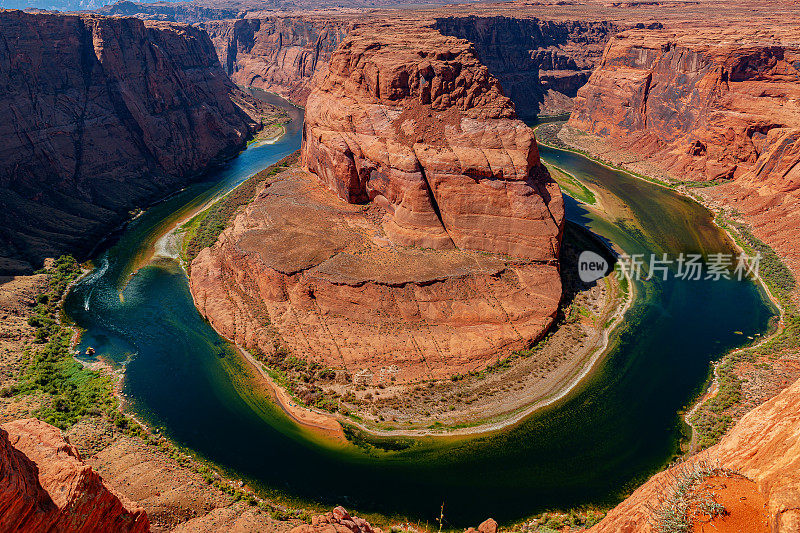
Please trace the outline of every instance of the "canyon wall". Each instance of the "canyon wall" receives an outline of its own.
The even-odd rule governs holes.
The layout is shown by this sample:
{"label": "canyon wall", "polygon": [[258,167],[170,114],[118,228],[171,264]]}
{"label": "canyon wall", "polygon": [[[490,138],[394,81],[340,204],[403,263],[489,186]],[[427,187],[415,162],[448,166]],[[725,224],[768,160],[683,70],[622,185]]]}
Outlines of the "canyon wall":
{"label": "canyon wall", "polygon": [[486,17],[471,16],[467,17],[437,17],[434,27],[442,33],[469,40],[474,44],[479,58],[501,82],[506,94],[514,101],[518,112],[524,116],[547,114],[569,113],[578,89],[586,83],[609,38],[621,29],[617,24],[602,21],[592,22],[583,20],[565,21],[542,20],[535,18]]}
{"label": "canyon wall", "polygon": [[336,19],[305,17],[270,17],[206,22],[198,26],[208,32],[224,69],[236,84],[277,93],[303,106],[311,88],[311,79],[317,71],[326,69],[332,53],[355,23]]}
{"label": "canyon wall", "polygon": [[[689,465],[701,461],[711,465],[736,471],[753,481],[757,489],[766,498],[766,507],[762,510],[767,517],[771,530],[776,533],[793,533],[800,530],[800,434],[796,431],[800,421],[800,380],[775,397],[745,415],[718,444],[688,460]],[[658,504],[667,496],[681,476],[677,472],[686,465],[672,468],[657,474],[640,487],[627,499],[611,511],[600,524],[590,529],[589,533],[648,533],[657,531],[653,517],[653,511],[658,509]]]}
{"label": "canyon wall", "polygon": [[232,155],[243,146],[256,123],[230,100],[234,86],[223,72],[207,34],[195,28],[165,23],[87,15],[76,16],[0,11],[0,33],[7,37],[0,51],[0,262],[0,271],[23,272],[38,266],[44,257],[87,252],[104,234],[127,217],[128,211],[158,198],[184,184],[214,161]]}
{"label": "canyon wall", "polygon": [[95,531],[140,532],[149,531],[149,521],[144,511],[121,499],[104,485],[98,474],[82,461],[76,448],[66,442],[58,429],[34,418],[5,423],[0,429],[0,529],[4,531],[66,531],[78,533]]}
{"label": "canyon wall", "polygon": [[332,56],[329,72],[321,79],[307,100],[301,168],[275,176],[222,234],[215,245],[200,252],[191,265],[191,288],[198,308],[220,332],[243,345],[268,354],[287,348],[289,352],[344,371],[353,381],[373,383],[439,379],[478,369],[539,339],[553,323],[562,292],[558,262],[565,212],[560,191],[541,165],[533,132],[516,118],[513,103],[503,95],[499,83],[477,59],[472,44],[417,25],[376,25],[354,30]]}
{"label": "canyon wall", "polygon": [[[621,29],[612,22],[554,21],[532,18],[488,17],[449,17],[410,19],[407,24],[420,27],[431,26],[443,34],[468,40],[474,44],[479,59],[502,84],[506,93],[515,103],[517,111],[524,116],[569,112],[578,89],[587,81],[610,36]],[[332,53],[349,32],[359,26],[382,23],[376,18],[365,15],[356,23],[353,18],[339,15],[321,16],[292,16],[259,18],[255,13],[241,19],[203,22],[199,26],[209,33],[224,68],[237,84],[276,92],[303,105],[311,89],[311,80],[316,71],[326,69]]]}
{"label": "canyon wall", "polygon": [[679,31],[635,29],[618,34],[610,43],[601,62],[587,84],[580,90],[569,122],[570,126],[608,139],[611,144],[626,152],[625,161],[646,160],[678,180],[716,180],[723,185],[707,192],[723,205],[735,207],[756,229],[756,234],[773,246],[797,272],[800,267],[800,247],[797,243],[796,228],[800,226],[800,51],[797,32],[765,35],[761,31],[713,26],[683,29]]}
{"label": "canyon wall", "polygon": [[235,6],[225,6],[219,7],[211,5],[202,5],[198,3],[178,2],[154,2],[142,3],[125,0],[120,1],[101,7],[95,11],[99,14],[110,16],[136,17],[145,20],[158,20],[191,24],[212,20],[237,18],[243,14],[243,10]]}

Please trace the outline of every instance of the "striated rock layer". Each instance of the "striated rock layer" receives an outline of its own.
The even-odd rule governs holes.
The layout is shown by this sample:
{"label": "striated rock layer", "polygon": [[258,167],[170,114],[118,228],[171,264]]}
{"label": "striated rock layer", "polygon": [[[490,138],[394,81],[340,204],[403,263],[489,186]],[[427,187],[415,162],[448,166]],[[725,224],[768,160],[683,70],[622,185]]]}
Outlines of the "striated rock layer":
{"label": "striated rock layer", "polygon": [[326,70],[332,53],[354,24],[345,20],[296,16],[298,17],[273,17],[212,21],[198,25],[210,35],[224,69],[236,84],[277,93],[303,105],[311,89],[311,79],[318,70]]}
{"label": "striated rock layer", "polygon": [[231,101],[230,92],[236,89],[221,69],[208,36],[200,30],[186,26],[130,19],[26,13],[0,10],[0,33],[8,37],[0,51],[0,254],[0,271],[27,271],[47,257],[67,252],[85,252],[134,208],[147,203],[178,187],[217,159],[234,153],[243,146],[255,123]]}
{"label": "striated rock layer", "polygon": [[536,18],[486,17],[470,16],[466,17],[438,17],[433,27],[445,34],[469,40],[475,45],[479,58],[500,81],[507,94],[515,103],[517,111],[524,116],[547,114],[569,113],[578,89],[586,83],[609,38],[622,28],[612,22],[579,20],[563,21],[543,20]]}
{"label": "striated rock layer", "polygon": [[0,430],[0,531],[43,531],[85,533],[96,531],[135,532],[149,531],[149,521],[144,511],[133,507],[130,502],[123,501],[103,485],[101,478],[87,465],[83,463],[76,448],[66,442],[58,429],[35,419],[26,419],[5,423]]}
{"label": "striated rock layer", "polygon": [[[611,22],[553,21],[531,18],[488,17],[447,17],[406,21],[420,28],[430,26],[441,33],[468,40],[474,44],[479,58],[501,83],[521,114],[528,116],[569,112],[578,88],[585,84],[607,41],[621,27]],[[199,25],[209,33],[225,70],[237,84],[277,92],[303,105],[311,89],[311,79],[317,70],[325,70],[335,48],[354,28],[382,23],[375,15],[364,14],[359,18],[343,15],[301,15],[266,17],[250,14],[246,18],[205,22]]]}
{"label": "striated rock layer", "polygon": [[514,350],[525,348],[542,336],[553,321],[561,295],[558,261],[564,214],[561,193],[540,164],[533,132],[515,117],[514,107],[466,41],[444,36],[428,28],[388,26],[354,31],[332,56],[330,70],[308,98],[302,155],[303,169],[290,170],[272,180],[211,247],[202,251],[192,263],[191,288],[198,308],[220,332],[243,345],[270,353],[285,345],[291,352],[343,370],[353,378],[369,382],[390,374],[401,382],[444,377],[481,368]]}
{"label": "striated rock layer", "polygon": [[757,30],[712,26],[673,30],[628,30],[612,39],[599,66],[586,85],[579,91],[569,125],[607,138],[615,145],[630,152],[630,159],[648,159],[678,180],[719,180],[727,183],[709,194],[728,205],[732,205],[756,226],[757,234],[775,248],[797,271],[800,266],[800,248],[797,244],[796,229],[800,223],[800,70],[799,32],[778,31],[768,36]]}
{"label": "striated rock layer", "polygon": [[564,213],[560,191],[541,166],[533,131],[516,118],[514,105],[503,93],[499,83],[477,59],[472,43],[442,35],[432,29],[410,26],[358,28],[345,40],[331,59],[330,71],[310,95],[306,106],[302,163],[347,202],[374,202],[389,211],[382,227],[393,244],[440,249],[458,248],[498,253],[530,261],[557,261]]}
{"label": "striated rock layer", "polygon": [[378,207],[344,203],[305,170],[294,169],[277,176],[222,234],[215,245],[200,252],[191,265],[191,288],[197,307],[218,331],[241,345],[268,353],[285,346],[293,353],[348,373],[351,377],[368,383],[392,376],[402,382],[444,377],[482,368],[508,352],[528,346],[552,324],[562,292],[557,264],[540,264],[456,249],[438,250],[391,246],[380,224],[386,212]]}
{"label": "striated rock layer", "polygon": [[[800,380],[775,397],[745,415],[718,444],[693,457],[690,462],[703,460],[711,464],[737,471],[756,483],[758,491],[766,498],[765,514],[768,518],[771,531],[778,533],[792,533],[800,530],[800,434],[796,431],[800,421]],[[589,533],[647,533],[656,531],[651,515],[658,502],[671,488],[672,472],[668,470],[655,475],[623,502],[611,511],[601,523],[590,529]]]}

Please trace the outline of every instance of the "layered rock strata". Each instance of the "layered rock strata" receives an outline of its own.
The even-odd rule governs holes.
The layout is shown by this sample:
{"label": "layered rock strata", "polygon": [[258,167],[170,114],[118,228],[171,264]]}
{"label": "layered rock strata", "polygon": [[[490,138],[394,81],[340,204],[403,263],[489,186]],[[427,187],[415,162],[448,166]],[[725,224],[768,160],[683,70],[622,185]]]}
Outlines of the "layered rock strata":
{"label": "layered rock strata", "polygon": [[207,34],[193,27],[131,19],[28,13],[0,10],[0,33],[7,37],[0,51],[0,239],[0,271],[23,272],[39,265],[43,257],[88,251],[100,237],[124,219],[132,208],[151,202],[183,184],[214,161],[233,154],[244,145],[255,122],[232,102],[230,94],[235,88],[222,70]]}
{"label": "layered rock strata", "polygon": [[236,84],[277,93],[303,105],[311,89],[311,79],[317,71],[326,69],[332,53],[355,23],[333,18],[287,16],[211,21],[200,25],[210,36],[224,69]]}
{"label": "layered rock strata", "polygon": [[380,207],[346,203],[320,184],[317,177],[297,168],[278,175],[222,234],[215,245],[200,252],[191,266],[191,287],[197,307],[219,332],[243,346],[269,354],[286,347],[291,353],[342,371],[355,382],[376,383],[392,378],[401,382],[440,378],[482,368],[513,350],[524,348],[543,334],[553,321],[562,292],[556,263],[542,264],[455,249],[437,250],[392,245],[380,225],[387,212]]}
{"label": "layered rock strata", "polygon": [[58,429],[36,419],[26,419],[5,423],[0,430],[0,528],[4,531],[44,531],[85,532],[98,531],[149,532],[149,521],[144,511],[123,500],[104,486],[100,477],[82,461],[76,448],[66,442]]}
{"label": "layered rock strata", "polygon": [[570,113],[578,89],[585,84],[603,53],[606,42],[622,28],[617,24],[605,21],[567,20],[557,21],[534,18],[488,17],[471,16],[467,17],[438,17],[433,27],[442,33],[469,40],[474,44],[479,58],[500,81],[507,94],[515,103],[517,111],[524,116]]}
{"label": "layered rock strata", "polygon": [[307,104],[302,153],[303,164],[348,203],[374,202],[388,211],[382,227],[393,244],[439,249],[467,249],[495,253],[532,261],[557,261],[563,218],[563,203],[559,190],[540,164],[537,146],[531,129],[517,119],[513,104],[503,93],[499,83],[478,60],[472,44],[423,27],[374,27],[354,31],[331,58],[330,71],[310,95]]}
{"label": "layered rock strata", "polygon": [[612,144],[628,152],[628,160],[648,160],[678,180],[715,180],[723,185],[709,194],[724,204],[734,207],[756,226],[757,234],[787,259],[796,271],[800,265],[800,254],[795,231],[800,224],[800,60],[797,33],[776,32],[766,37],[762,32],[712,26],[677,31],[661,30],[629,30],[618,35],[611,41],[599,66],[586,85],[579,92],[569,126],[607,138]]}
{"label": "layered rock strata", "polygon": [[192,263],[191,287],[198,308],[220,332],[242,344],[269,353],[285,345],[290,352],[345,371],[353,380],[380,381],[390,375],[400,382],[440,378],[481,368],[510,352],[530,345],[552,325],[561,294],[558,260],[564,213],[560,191],[541,166],[532,131],[516,118],[512,102],[504,96],[496,79],[476,60],[471,44],[427,29],[389,26],[352,33],[332,56],[330,71],[308,98],[302,160],[308,170],[293,169],[272,180],[211,247],[202,251]]}
{"label": "layered rock strata", "polygon": [[145,20],[157,20],[190,24],[194,24],[211,20],[228,19],[238,18],[246,10],[240,6],[233,5],[229,7],[213,5],[202,5],[197,2],[135,2],[127,0],[122,0],[103,6],[96,10],[99,15],[135,17]]}

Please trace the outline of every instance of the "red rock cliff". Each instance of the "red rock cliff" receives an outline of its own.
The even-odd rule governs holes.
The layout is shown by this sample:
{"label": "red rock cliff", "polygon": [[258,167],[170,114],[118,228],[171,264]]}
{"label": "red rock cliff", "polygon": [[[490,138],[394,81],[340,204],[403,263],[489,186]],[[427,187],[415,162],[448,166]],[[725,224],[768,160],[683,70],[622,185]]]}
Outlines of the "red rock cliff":
{"label": "red rock cliff", "polygon": [[569,125],[608,138],[611,143],[628,151],[627,160],[645,159],[664,169],[678,180],[729,180],[726,184],[708,193],[724,203],[736,207],[756,228],[757,234],[775,248],[797,272],[800,267],[800,248],[796,241],[796,229],[800,224],[800,56],[798,34],[775,26],[774,33],[767,36],[756,28],[751,30],[738,25],[724,28],[712,25],[678,30],[628,30],[612,39],[598,68],[578,94]]}
{"label": "red rock cliff", "polygon": [[307,103],[302,152],[303,164],[347,202],[373,201],[391,213],[382,226],[393,243],[439,249],[456,248],[499,253],[530,260],[555,261],[558,257],[563,218],[563,204],[559,190],[540,165],[537,145],[531,129],[516,118],[513,103],[503,94],[500,84],[477,59],[472,44],[466,41],[410,25],[397,28],[377,26],[354,30],[331,58],[330,71],[310,95]]}
{"label": "red rock cliff", "polygon": [[65,441],[58,429],[36,419],[27,419],[5,423],[0,430],[0,531],[43,531],[76,533],[97,531],[138,532],[149,531],[149,521],[144,511],[134,507],[107,489],[98,475],[87,465],[83,463],[76,449]]}
{"label": "red rock cliff", "polygon": [[570,20],[556,21],[535,18],[487,17],[470,16],[466,17],[438,17],[433,27],[444,34],[466,39],[474,44],[479,58],[500,81],[508,96],[514,101],[517,111],[524,116],[570,112],[578,89],[585,84],[599,59],[609,38],[621,29],[617,24],[603,21]]}
{"label": "red rock cliff", "polygon": [[85,252],[107,231],[122,220],[133,207],[145,204],[176,188],[218,158],[232,154],[244,145],[253,123],[229,98],[234,88],[219,64],[207,34],[193,27],[128,19],[0,11],[0,33],[6,38],[0,50],[0,260],[0,270],[26,271],[46,257],[70,251]]}
{"label": "red rock cliff", "polygon": [[211,21],[198,25],[209,33],[223,67],[235,83],[277,93],[303,105],[311,89],[310,82],[317,70],[326,70],[331,54],[354,24],[343,20],[308,17],[270,17],[233,20]]}
{"label": "red rock cliff", "polygon": [[302,161],[314,174],[296,168],[270,179],[252,203],[237,215],[213,247],[202,250],[191,265],[191,289],[199,310],[219,331],[243,345],[269,354],[283,348],[369,383],[443,378],[478,369],[539,339],[553,322],[562,293],[558,265],[564,214],[561,193],[540,164],[533,131],[516,119],[513,104],[503,94],[497,81],[476,58],[470,43],[419,26],[384,26],[354,31],[332,56],[330,71],[308,98]]}
{"label": "red rock cliff", "polygon": [[[737,471],[755,482],[758,490],[766,498],[766,508],[762,510],[767,517],[772,531],[778,533],[792,533],[800,531],[800,435],[797,431],[800,419],[800,380],[775,397],[745,415],[718,444],[692,458],[690,462],[702,460],[714,465]],[[601,523],[590,529],[590,533],[648,533],[656,531],[651,513],[658,508],[658,501],[673,487],[669,470],[655,475],[607,515]]]}

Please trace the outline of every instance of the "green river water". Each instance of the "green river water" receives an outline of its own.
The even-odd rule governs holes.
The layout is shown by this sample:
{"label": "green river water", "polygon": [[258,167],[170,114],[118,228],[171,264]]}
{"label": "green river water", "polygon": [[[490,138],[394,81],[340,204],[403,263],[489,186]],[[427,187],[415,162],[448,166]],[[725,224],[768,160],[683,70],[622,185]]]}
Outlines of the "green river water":
{"label": "green river water", "polygon": [[[173,439],[273,496],[344,505],[355,510],[433,521],[443,501],[449,526],[474,525],[490,515],[505,523],[548,509],[563,509],[589,504],[610,505],[676,455],[683,430],[678,412],[699,392],[707,377],[710,362],[751,335],[765,331],[773,311],[753,282],[668,280],[637,283],[637,300],[613,338],[612,347],[590,375],[564,399],[534,414],[513,428],[478,438],[423,438],[404,451],[367,452],[355,446],[326,442],[292,423],[265,396],[254,372],[194,309],[185,272],[158,237],[197,207],[235,187],[242,180],[300,147],[301,112],[294,109],[295,119],[284,137],[272,144],[256,144],[194,186],[153,207],[127,226],[112,246],[95,259],[97,268],[71,291],[65,305],[68,315],[86,331],[79,347],[93,346],[99,354],[125,367],[124,391],[135,414]],[[577,154],[542,147],[542,158],[568,171],[590,187],[618,200],[626,216],[602,219],[567,197],[567,217],[629,253],[730,252],[728,238],[712,224],[711,213],[671,191],[597,164]],[[146,249],[156,246],[156,256],[131,276],[131,271]]]}

